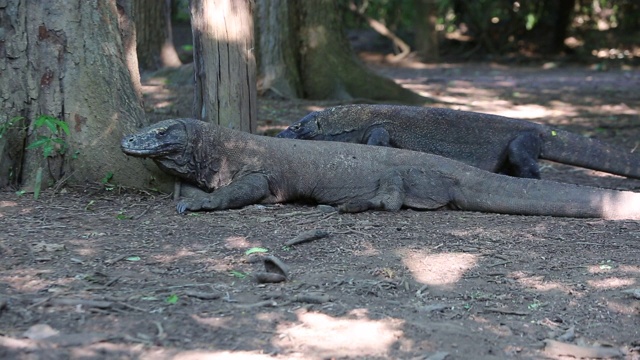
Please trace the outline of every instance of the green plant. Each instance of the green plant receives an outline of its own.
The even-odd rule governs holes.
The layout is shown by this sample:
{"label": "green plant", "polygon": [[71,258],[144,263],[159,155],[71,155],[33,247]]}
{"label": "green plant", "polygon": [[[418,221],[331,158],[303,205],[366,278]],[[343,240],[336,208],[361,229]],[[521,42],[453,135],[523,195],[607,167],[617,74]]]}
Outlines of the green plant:
{"label": "green plant", "polygon": [[69,135],[69,129],[67,124],[63,121],[54,117],[46,115],[41,115],[36,118],[32,129],[37,130],[43,127],[49,128],[50,136],[38,135],[36,141],[28,145],[26,149],[42,148],[44,158],[48,157],[57,149],[58,153],[63,154],[65,153],[68,146],[66,141],[62,137],[62,133]]}
{"label": "green plant", "polygon": [[[64,121],[52,116],[46,115],[39,115],[33,123],[33,130],[36,131],[42,128],[47,128],[51,134],[45,135],[39,134],[36,140],[27,146],[26,149],[34,149],[41,148],[45,160],[49,158],[56,151],[60,154],[64,154],[69,146],[63,137],[63,134],[70,135],[68,125]],[[34,197],[36,200],[39,196],[41,187],[43,167],[41,166],[37,169],[34,187]]]}

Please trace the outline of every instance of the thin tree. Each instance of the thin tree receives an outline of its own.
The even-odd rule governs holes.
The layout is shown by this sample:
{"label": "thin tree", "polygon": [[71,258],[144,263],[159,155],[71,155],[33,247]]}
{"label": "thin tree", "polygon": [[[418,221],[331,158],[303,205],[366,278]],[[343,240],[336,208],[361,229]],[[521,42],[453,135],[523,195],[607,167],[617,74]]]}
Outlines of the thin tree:
{"label": "thin tree", "polygon": [[438,0],[414,0],[415,14],[414,24],[416,49],[421,58],[426,61],[437,61],[439,58],[439,46],[436,25],[437,25],[438,9]]}
{"label": "thin tree", "polygon": [[155,70],[159,68],[166,67],[174,68],[182,65],[174,45],[171,22],[171,0],[133,0],[133,13],[136,27],[137,49],[138,59],[142,68],[150,70]]}
{"label": "thin tree", "polygon": [[257,109],[256,70],[253,45],[253,25],[251,1],[247,0],[191,0],[191,21],[194,39],[194,66],[196,87],[195,91],[194,112],[195,117],[223,126],[243,131],[254,132],[256,127]]}
{"label": "thin tree", "polygon": [[[280,70],[269,73],[261,73],[261,78],[267,79],[264,84],[275,84],[284,83],[289,88],[296,89],[301,88],[303,97],[314,99],[340,99],[344,100],[363,99],[423,104],[430,100],[400,86],[390,79],[379,75],[362,64],[356,57],[352,50],[342,27],[342,15],[346,8],[337,0],[327,0],[309,1],[303,0],[275,1],[259,0],[261,7],[270,7],[269,13],[282,11],[280,7],[286,6],[289,16],[271,17],[265,21],[270,22],[268,26],[260,25],[260,44],[265,44],[260,47],[260,57],[264,52],[265,45],[276,42],[262,37],[272,38],[289,39],[289,43],[297,45],[295,53],[291,56],[288,48],[270,48],[269,51],[277,53],[266,56],[265,64]],[[277,64],[278,59],[289,59],[287,64]],[[280,77],[273,78],[272,73]],[[264,65],[261,70],[269,68]]]}

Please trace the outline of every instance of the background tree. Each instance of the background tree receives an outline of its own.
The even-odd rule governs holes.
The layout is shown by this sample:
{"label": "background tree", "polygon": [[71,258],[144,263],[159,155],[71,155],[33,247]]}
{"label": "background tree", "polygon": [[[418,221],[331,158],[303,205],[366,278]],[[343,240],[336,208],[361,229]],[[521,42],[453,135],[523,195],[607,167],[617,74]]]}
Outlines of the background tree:
{"label": "background tree", "polygon": [[[40,172],[42,184],[50,184],[63,179],[72,183],[101,180],[110,174],[120,184],[146,188],[153,176],[161,176],[159,172],[148,172],[141,161],[126,158],[118,146],[123,133],[129,133],[146,123],[144,113],[139,100],[139,80],[137,60],[135,54],[135,32],[130,21],[130,2],[111,0],[26,1],[7,0],[0,7],[1,31],[0,36],[0,67],[3,77],[0,88],[0,129],[7,130],[0,140],[1,161],[0,168],[0,185],[34,185]],[[27,149],[32,144],[51,145],[50,154],[43,154],[44,146]],[[36,120],[42,118],[49,121],[44,126],[37,126]],[[68,128],[68,136],[62,128]]]}
{"label": "background tree", "polygon": [[175,48],[173,40],[171,21],[171,10],[172,12],[171,0],[133,0],[133,13],[136,27],[137,49],[138,60],[142,68],[150,70],[154,70],[163,67],[178,67],[182,65]]}
{"label": "background tree", "polygon": [[253,24],[251,4],[250,0],[191,0],[191,21],[194,39],[194,67],[196,83],[194,107],[195,117],[223,126],[243,131],[254,132],[256,127],[257,109],[256,70],[253,45]]}
{"label": "background tree", "polygon": [[297,38],[295,34],[295,9],[290,7],[290,0],[257,0],[256,5],[257,9],[255,17],[256,21],[255,32],[257,38],[258,68],[259,77],[258,88],[260,94],[270,90],[280,96],[287,98],[302,98],[302,84],[297,62],[298,58],[297,52],[298,48]]}
{"label": "background tree", "polygon": [[[337,0],[323,0],[315,1],[292,0],[285,2],[291,15],[285,27],[268,18],[263,20],[271,23],[266,27],[260,27],[259,32],[261,37],[275,37],[294,38],[293,43],[298,45],[294,63],[296,67],[290,73],[281,76],[295,89],[298,85],[294,83],[299,76],[303,96],[312,99],[340,99],[347,100],[357,98],[415,103],[424,103],[429,100],[401,86],[391,80],[375,73],[358,61],[350,47],[342,26],[345,7],[340,6],[341,2]],[[258,0],[262,2],[260,8],[269,6],[271,13],[279,11],[275,8],[277,1]],[[282,51],[280,55],[269,55],[269,59],[278,59],[291,58]],[[292,69],[285,65],[280,65],[280,69]],[[266,44],[271,41],[267,39],[259,41]],[[270,80],[275,83],[281,79]],[[264,46],[260,48],[262,54]]]}
{"label": "background tree", "polygon": [[415,46],[416,50],[422,59],[426,61],[437,61],[439,58],[439,44],[436,26],[438,21],[438,0],[414,0],[413,3],[415,10],[414,28],[415,30]]}

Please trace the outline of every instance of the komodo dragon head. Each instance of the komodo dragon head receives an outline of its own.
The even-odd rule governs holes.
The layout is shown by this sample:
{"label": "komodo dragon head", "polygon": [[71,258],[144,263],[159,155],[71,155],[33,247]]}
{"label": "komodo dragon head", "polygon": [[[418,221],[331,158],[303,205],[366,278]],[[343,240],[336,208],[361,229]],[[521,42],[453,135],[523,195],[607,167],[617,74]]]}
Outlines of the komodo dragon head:
{"label": "komodo dragon head", "polygon": [[321,111],[312,112],[290,126],[275,137],[306,140],[327,140],[353,142],[358,142],[366,129],[369,122],[369,117],[363,106],[359,105],[348,105],[329,108]]}
{"label": "komodo dragon head", "polygon": [[281,138],[312,140],[321,140],[323,136],[320,123],[317,118],[318,112],[312,112],[304,117],[300,120],[290,125],[288,128],[276,135],[276,137]]}
{"label": "komodo dragon head", "polygon": [[201,122],[188,119],[172,119],[162,121],[140,130],[136,134],[125,136],[121,141],[121,148],[124,153],[130,156],[152,159],[162,170],[170,174],[199,183],[199,178],[205,175],[194,166],[195,160],[202,157],[201,151],[203,134],[203,127],[199,126]]}

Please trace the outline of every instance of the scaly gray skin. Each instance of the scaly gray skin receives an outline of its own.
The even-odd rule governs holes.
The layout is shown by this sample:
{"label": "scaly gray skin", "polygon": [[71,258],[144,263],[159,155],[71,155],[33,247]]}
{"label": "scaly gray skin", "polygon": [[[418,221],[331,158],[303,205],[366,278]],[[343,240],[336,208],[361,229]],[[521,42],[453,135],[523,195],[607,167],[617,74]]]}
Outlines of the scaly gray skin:
{"label": "scaly gray skin", "polygon": [[488,171],[526,178],[541,178],[537,160],[539,158],[634,178],[640,178],[640,156],[599,141],[568,132],[527,121],[486,114],[437,108],[385,105],[346,105],[311,113],[282,132],[276,137],[311,140],[339,141],[400,148],[430,153],[454,159]]}
{"label": "scaly gray skin", "polygon": [[403,207],[419,209],[436,209],[446,207],[468,210],[511,214],[580,217],[597,217],[609,219],[640,219],[640,194],[557,183],[549,181],[508,177],[492,173],[446,158],[429,154],[391,148],[332,142],[287,140],[254,135],[224,128],[193,119],[164,120],[122,140],[121,148],[127,155],[152,158],[161,169],[205,190],[194,198],[181,200],[177,206],[178,212],[235,208],[258,203],[264,204],[297,201],[311,201],[322,204],[337,205],[342,212],[355,212],[369,210],[384,210],[395,211]]}

